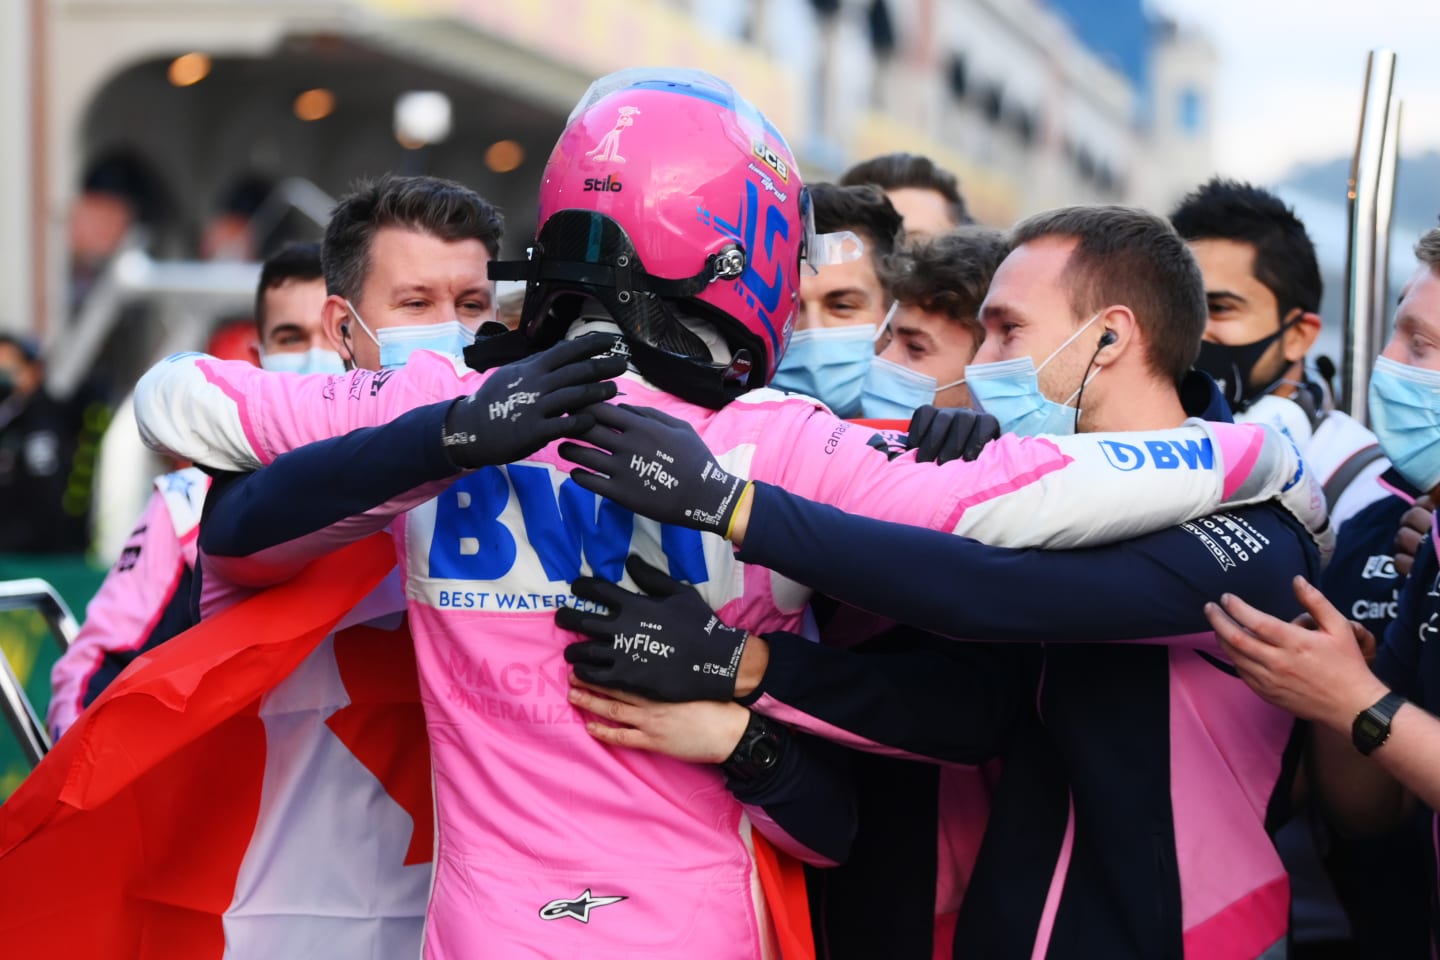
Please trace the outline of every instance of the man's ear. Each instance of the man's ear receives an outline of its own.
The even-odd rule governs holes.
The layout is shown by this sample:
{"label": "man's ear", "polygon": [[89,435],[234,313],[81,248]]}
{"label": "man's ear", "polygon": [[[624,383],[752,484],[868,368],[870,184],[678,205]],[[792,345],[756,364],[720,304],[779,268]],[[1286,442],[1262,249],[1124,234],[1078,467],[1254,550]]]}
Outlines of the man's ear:
{"label": "man's ear", "polygon": [[1292,364],[1303,359],[1316,341],[1322,329],[1321,317],[1315,312],[1306,312],[1301,314],[1285,332],[1282,338],[1283,354],[1286,361]]}
{"label": "man's ear", "polygon": [[343,298],[332,294],[327,297],[322,308],[322,328],[324,336],[331,347],[346,361],[354,362],[352,344],[355,331],[350,328],[353,320]]}
{"label": "man's ear", "polygon": [[[1099,329],[1091,349],[1095,354],[1094,364],[1105,366],[1112,364],[1131,347],[1139,331],[1138,324],[1131,309],[1122,305],[1113,305],[1102,311],[1096,325]],[[1088,338],[1082,337],[1077,346],[1084,345]]]}

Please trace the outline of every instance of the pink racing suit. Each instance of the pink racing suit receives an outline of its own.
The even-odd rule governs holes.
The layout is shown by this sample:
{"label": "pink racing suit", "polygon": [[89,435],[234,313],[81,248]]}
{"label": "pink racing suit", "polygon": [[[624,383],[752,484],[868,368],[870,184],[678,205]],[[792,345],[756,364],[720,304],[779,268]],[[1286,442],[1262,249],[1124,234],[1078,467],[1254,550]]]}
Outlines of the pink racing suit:
{"label": "pink racing suit", "polygon": [[139,654],[190,626],[190,579],[196,563],[196,535],[209,478],[198,469],[190,468],[157,477],[152,495],[111,570],[86,609],[85,619],[75,641],[52,667],[52,696],[46,718],[52,737],[57,738],[72,725],[81,711]]}
{"label": "pink racing suit", "polygon": [[[552,621],[575,576],[593,574],[631,586],[622,565],[631,551],[692,583],[726,621],[757,631],[806,631],[808,590],[765,569],[741,564],[721,538],[657,525],[577,487],[552,445],[523,463],[479,469],[449,484],[432,484],[386,505],[399,516],[392,526],[405,579],[435,773],[439,845],[426,933],[426,957],[689,957],[698,960],[753,960],[774,955],[747,839],[751,823],[716,771],[647,752],[611,749],[590,738],[568,700],[563,648],[572,638]],[[998,440],[974,463],[916,464],[910,455],[891,463],[867,430],[844,423],[810,401],[761,389],[717,411],[694,406],[627,374],[621,381],[621,400],[654,407],[691,422],[727,470],[856,512],[1018,546],[1060,546],[1122,538],[1213,512],[1222,503],[1269,499],[1299,475],[1256,427],[1203,424],[1153,434]],[[472,392],[487,377],[421,351],[401,371],[297,378],[190,354],[172,358],[146,373],[135,394],[140,427],[148,443],[225,469],[252,470],[304,444],[387,422],[417,407]],[[256,582],[383,523],[383,509],[236,561],[233,575]]]}

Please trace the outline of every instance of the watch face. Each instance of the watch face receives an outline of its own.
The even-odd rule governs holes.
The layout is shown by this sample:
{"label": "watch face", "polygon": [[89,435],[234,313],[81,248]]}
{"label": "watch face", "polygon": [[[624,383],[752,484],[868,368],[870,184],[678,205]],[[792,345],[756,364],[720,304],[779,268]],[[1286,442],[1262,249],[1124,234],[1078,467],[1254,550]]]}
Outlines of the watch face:
{"label": "watch face", "polygon": [[773,766],[779,759],[779,745],[773,737],[763,737],[755,742],[752,749],[752,763],[757,770],[766,770]]}
{"label": "watch face", "polygon": [[1388,726],[1367,712],[1360,715],[1356,720],[1355,731],[1358,735],[1367,739],[1376,739],[1386,732]]}

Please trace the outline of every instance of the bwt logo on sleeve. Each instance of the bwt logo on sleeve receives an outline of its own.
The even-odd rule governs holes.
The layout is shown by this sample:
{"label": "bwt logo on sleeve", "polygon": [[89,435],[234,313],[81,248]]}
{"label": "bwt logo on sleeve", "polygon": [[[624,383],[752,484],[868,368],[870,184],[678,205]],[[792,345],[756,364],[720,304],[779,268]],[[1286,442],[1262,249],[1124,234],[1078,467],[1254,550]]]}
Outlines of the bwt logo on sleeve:
{"label": "bwt logo on sleeve", "polygon": [[1202,440],[1170,441],[1147,441],[1141,446],[1112,441],[1101,441],[1099,445],[1110,465],[1120,471],[1129,472],[1139,469],[1147,464],[1147,452],[1150,465],[1159,470],[1174,470],[1183,468],[1190,470],[1211,470],[1215,464],[1212,442],[1207,438]]}

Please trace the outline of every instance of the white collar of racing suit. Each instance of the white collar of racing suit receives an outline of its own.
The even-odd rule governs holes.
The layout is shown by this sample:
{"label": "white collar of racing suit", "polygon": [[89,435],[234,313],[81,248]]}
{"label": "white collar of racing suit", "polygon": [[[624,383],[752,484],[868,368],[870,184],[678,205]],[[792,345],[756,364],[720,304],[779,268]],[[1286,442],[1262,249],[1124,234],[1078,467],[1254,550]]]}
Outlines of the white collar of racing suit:
{"label": "white collar of racing suit", "polygon": [[[599,332],[623,335],[621,330],[597,300],[587,299],[582,306],[579,314],[567,330],[564,339],[573,339],[586,334]],[[680,314],[676,317],[684,327],[702,341],[710,352],[712,362],[721,366],[728,366],[732,359],[732,353],[729,346],[712,323],[702,318]]]}

